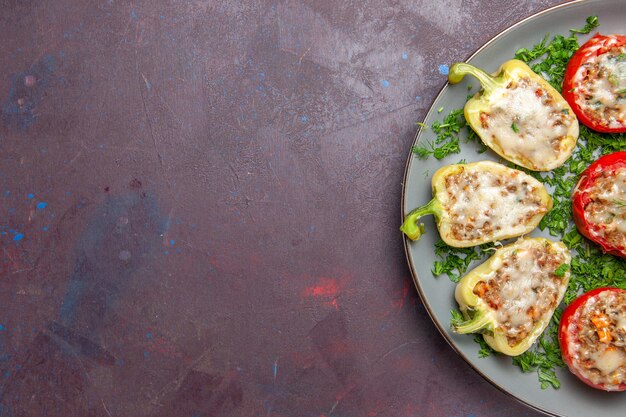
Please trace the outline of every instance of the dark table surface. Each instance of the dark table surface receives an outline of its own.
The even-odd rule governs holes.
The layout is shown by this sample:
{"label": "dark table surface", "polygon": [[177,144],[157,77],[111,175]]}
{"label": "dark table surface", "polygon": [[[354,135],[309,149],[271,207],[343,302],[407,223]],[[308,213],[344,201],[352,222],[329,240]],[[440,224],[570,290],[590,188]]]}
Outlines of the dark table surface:
{"label": "dark table surface", "polygon": [[535,416],[540,415],[483,381],[444,341],[429,318],[414,289],[398,230],[403,171],[417,126],[445,81],[445,65],[464,58],[506,27],[560,1],[372,1],[234,0],[230,1],[0,0],[0,394],[0,416],[309,416],[322,417],[381,416]]}

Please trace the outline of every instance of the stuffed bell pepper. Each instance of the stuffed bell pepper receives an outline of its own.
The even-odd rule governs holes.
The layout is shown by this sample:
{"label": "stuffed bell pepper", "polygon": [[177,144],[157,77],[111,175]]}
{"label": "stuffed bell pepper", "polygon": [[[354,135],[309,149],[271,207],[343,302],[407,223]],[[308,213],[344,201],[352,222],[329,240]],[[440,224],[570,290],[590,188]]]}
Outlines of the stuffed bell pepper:
{"label": "stuffed bell pepper", "polygon": [[611,35],[605,36],[597,34],[576,51],[568,63],[565,73],[562,92],[564,97],[569,103],[582,123],[592,129],[601,132],[609,133],[626,132],[626,35]]}
{"label": "stuffed bell pepper", "polygon": [[465,117],[468,123],[486,145],[502,157],[516,164],[535,171],[548,171],[560,166],[568,159],[576,145],[579,132],[577,119],[569,105],[553,87],[521,61],[511,60],[504,63],[494,75],[490,75],[480,69],[466,63],[455,63],[450,69],[448,80],[453,84],[460,82],[467,74],[475,76],[480,82],[483,89],[467,102],[464,108]]}
{"label": "stuffed bell pepper", "polygon": [[541,219],[552,207],[552,200],[544,186],[538,180],[523,172],[488,160],[474,163],[450,165],[441,168],[432,176],[432,189],[433,199],[427,204],[412,211],[407,215],[400,229],[412,240],[419,240],[424,226],[418,222],[421,217],[428,214],[434,214],[441,238],[450,246],[459,247],[468,247],[519,236],[529,233],[537,226]]}
{"label": "stuffed bell pepper", "polygon": [[583,294],[569,305],[563,313],[559,328],[559,340],[563,359],[572,373],[589,386],[606,391],[626,391],[626,290],[615,288],[599,288]]}
{"label": "stuffed bell pepper", "polygon": [[562,299],[569,281],[569,264],[572,259],[567,248],[562,242],[555,242],[542,238],[523,238],[512,244],[497,249],[492,257],[462,278],[455,289],[455,297],[466,321],[453,324],[453,330],[459,333],[482,333],[485,341],[495,350],[510,356],[517,356],[526,351],[542,333],[548,324],[556,308]]}
{"label": "stuffed bell pepper", "polygon": [[602,157],[588,167],[581,175],[572,195],[573,219],[580,233],[600,246],[604,252],[626,258],[626,152],[616,152]]}

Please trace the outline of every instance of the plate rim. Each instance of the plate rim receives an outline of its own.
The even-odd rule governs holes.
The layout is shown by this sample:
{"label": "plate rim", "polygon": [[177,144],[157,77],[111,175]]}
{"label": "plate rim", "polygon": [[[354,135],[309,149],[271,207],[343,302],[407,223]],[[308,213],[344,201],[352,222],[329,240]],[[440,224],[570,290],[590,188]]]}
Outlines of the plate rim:
{"label": "plate rim", "polygon": [[[403,246],[413,283],[424,306],[431,320],[448,345],[479,375],[493,386],[509,397],[530,408],[551,417],[566,417],[561,415],[552,413],[522,399],[505,389],[493,380],[472,363],[469,359],[454,343],[432,311],[429,303],[421,287],[418,282],[418,275],[413,263],[409,248],[410,240],[403,234]],[[464,59],[463,62],[468,62],[478,54],[505,35],[510,32],[523,25],[528,21],[532,20],[540,16],[552,13],[557,10],[564,9],[575,6],[582,3],[588,3],[590,0],[574,0],[555,5],[526,17],[509,26],[495,35]],[[402,185],[400,215],[400,221],[403,222],[405,215],[406,199],[407,191],[406,184],[411,165],[415,159],[413,152],[409,151],[404,171]],[[433,104],[439,100],[449,86],[447,80],[432,101]],[[423,129],[420,124],[410,145],[411,149],[419,143],[418,139]],[[422,120],[427,120],[436,109],[432,104]]]}

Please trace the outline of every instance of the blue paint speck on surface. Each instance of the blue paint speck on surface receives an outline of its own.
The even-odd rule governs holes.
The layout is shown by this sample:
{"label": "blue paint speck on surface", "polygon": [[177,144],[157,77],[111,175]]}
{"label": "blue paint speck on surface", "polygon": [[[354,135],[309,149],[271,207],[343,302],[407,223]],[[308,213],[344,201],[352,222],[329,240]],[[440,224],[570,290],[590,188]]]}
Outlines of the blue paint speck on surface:
{"label": "blue paint speck on surface", "polygon": [[30,193],[28,194],[27,195],[28,199],[32,199],[34,198],[34,194]]}
{"label": "blue paint speck on surface", "polygon": [[6,190],[8,191],[5,191],[5,196],[8,197],[10,196],[10,191]]}
{"label": "blue paint speck on surface", "polygon": [[307,116],[305,115],[304,115],[300,117],[301,122],[304,123],[308,123],[309,120]]}
{"label": "blue paint speck on surface", "polygon": [[444,75],[448,75],[449,73],[449,66],[445,64],[440,64],[438,68],[440,74]]}
{"label": "blue paint speck on surface", "polygon": [[15,241],[19,241],[23,239],[24,238],[24,234],[20,233],[18,233],[14,236],[13,240]]}
{"label": "blue paint speck on surface", "polygon": [[44,231],[48,231],[48,226],[45,226],[41,229]]}
{"label": "blue paint speck on surface", "polygon": [[275,360],[274,364],[273,365],[273,377],[274,381],[276,381],[278,369],[278,360]]}
{"label": "blue paint speck on surface", "polygon": [[260,81],[264,81],[266,77],[265,73],[261,72],[260,72],[257,74]]}
{"label": "blue paint speck on surface", "polygon": [[380,83],[382,87],[387,88],[385,87],[389,87],[390,84],[388,80],[384,79],[383,78]]}
{"label": "blue paint speck on surface", "polygon": [[164,255],[168,255],[170,253],[168,251],[164,251]]}
{"label": "blue paint speck on surface", "polygon": [[165,17],[164,15],[160,15],[159,17],[162,21],[163,19],[164,21]]}
{"label": "blue paint speck on surface", "polygon": [[40,210],[46,208],[47,204],[46,202],[39,202],[36,206],[36,208]]}
{"label": "blue paint speck on surface", "polygon": [[174,245],[175,244],[175,240],[174,239],[170,239],[169,242],[170,245]]}
{"label": "blue paint speck on surface", "polygon": [[133,21],[137,21],[138,17],[136,10],[132,9],[130,14]]}
{"label": "blue paint speck on surface", "polygon": [[150,352],[146,351],[144,351],[144,357],[147,358],[150,356]]}
{"label": "blue paint speck on surface", "polygon": [[408,54],[405,52],[402,53],[402,58],[403,60],[407,60],[408,58]]}
{"label": "blue paint speck on surface", "polygon": [[415,99],[417,101],[419,101],[421,98],[421,96],[416,96]]}
{"label": "blue paint speck on surface", "polygon": [[151,339],[152,339],[153,336],[151,332],[147,332],[146,334],[146,338]]}

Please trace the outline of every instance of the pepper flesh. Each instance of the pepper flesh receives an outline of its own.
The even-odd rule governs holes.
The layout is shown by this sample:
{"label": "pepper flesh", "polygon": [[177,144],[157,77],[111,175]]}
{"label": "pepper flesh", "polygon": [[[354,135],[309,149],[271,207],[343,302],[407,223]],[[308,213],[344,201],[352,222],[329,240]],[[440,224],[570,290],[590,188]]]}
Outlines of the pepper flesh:
{"label": "pepper flesh", "polygon": [[578,49],[570,59],[565,71],[562,92],[563,96],[568,102],[577,116],[581,123],[596,131],[607,133],[613,133],[626,132],[626,106],[624,102],[626,95],[626,35],[609,35],[605,36],[597,34]]}
{"label": "pepper flesh", "polygon": [[[560,320],[558,336],[563,359],[570,371],[586,384],[594,388],[607,391],[626,391],[626,338],[626,328],[624,324],[626,320],[626,309],[620,300],[626,299],[626,290],[617,288],[604,287],[595,289],[580,296],[571,303],[564,311]],[[601,310],[607,307],[611,308],[610,317]],[[612,304],[606,303],[606,300],[613,300]],[[611,331],[615,333],[615,337],[611,336]]]}
{"label": "pepper flesh", "polygon": [[453,324],[453,331],[460,333],[482,333],[485,341],[495,350],[510,356],[517,356],[528,350],[545,329],[564,294],[569,280],[569,268],[562,274],[556,272],[561,265],[570,263],[571,257],[567,248],[563,243],[541,238],[521,238],[515,243],[499,248],[491,258],[465,275],[455,288],[455,297],[466,322]]}
{"label": "pepper flesh", "polygon": [[543,185],[537,180],[521,171],[490,161],[474,162],[476,163],[451,165],[440,168],[432,177],[432,189],[433,199],[424,206],[416,208],[407,215],[400,229],[411,240],[419,240],[424,226],[418,222],[421,217],[428,214],[434,215],[442,240],[451,247],[468,247],[520,236],[533,230],[539,223],[541,219],[552,207],[552,199]]}
{"label": "pepper flesh", "polygon": [[455,63],[450,68],[448,79],[451,84],[459,83],[466,75],[472,75],[478,79],[483,89],[468,100],[464,108],[465,119],[486,145],[502,157],[516,164],[535,171],[548,171],[560,166],[568,159],[576,145],[579,132],[578,122],[570,106],[553,87],[521,61],[511,60],[504,63],[497,72],[491,75],[467,63]]}
{"label": "pepper flesh", "polygon": [[[620,177],[626,178],[626,152],[616,152],[601,157],[592,164],[581,174],[578,182],[572,194],[572,201],[573,219],[580,233],[600,246],[603,251],[626,259],[626,232],[622,231],[626,221],[626,184],[622,184]],[[594,214],[596,207],[602,208],[604,204],[605,213],[609,209],[605,216]],[[602,223],[595,220],[605,218],[606,223]],[[602,185],[601,181],[607,183]]]}

